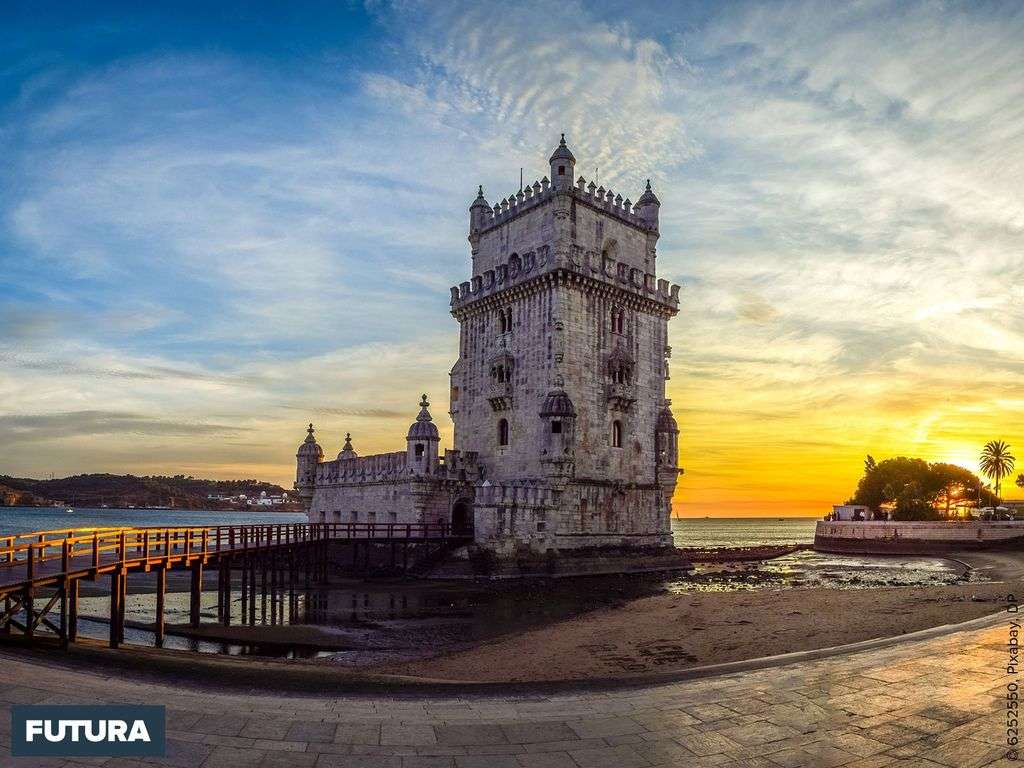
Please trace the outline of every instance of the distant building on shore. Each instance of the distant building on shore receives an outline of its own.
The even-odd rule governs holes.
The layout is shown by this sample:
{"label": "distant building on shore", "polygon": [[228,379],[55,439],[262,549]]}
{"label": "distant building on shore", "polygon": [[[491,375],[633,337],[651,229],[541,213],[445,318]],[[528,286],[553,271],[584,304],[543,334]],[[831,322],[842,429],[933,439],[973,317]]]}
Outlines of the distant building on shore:
{"label": "distant building on shore", "polygon": [[872,510],[867,505],[847,504],[833,505],[833,509],[831,514],[827,519],[834,520],[848,521],[855,520],[868,520],[872,519]]}
{"label": "distant building on shore", "polygon": [[451,371],[450,414],[454,422],[454,448],[442,451],[425,394],[402,451],[358,457],[349,434],[337,458],[326,461],[311,424],[297,455],[296,491],[306,503],[310,522],[365,523],[443,522],[472,535],[478,545],[507,556],[524,547],[537,551],[606,547],[658,547],[671,545],[671,501],[678,477],[677,426],[664,392],[669,373],[668,320],[679,311],[679,287],[655,276],[660,204],[649,183],[636,204],[575,174],[575,158],[563,139],[549,159],[551,175],[491,205],[481,189],[469,208],[472,273],[470,279],[451,289],[451,312],[460,325],[459,357]]}

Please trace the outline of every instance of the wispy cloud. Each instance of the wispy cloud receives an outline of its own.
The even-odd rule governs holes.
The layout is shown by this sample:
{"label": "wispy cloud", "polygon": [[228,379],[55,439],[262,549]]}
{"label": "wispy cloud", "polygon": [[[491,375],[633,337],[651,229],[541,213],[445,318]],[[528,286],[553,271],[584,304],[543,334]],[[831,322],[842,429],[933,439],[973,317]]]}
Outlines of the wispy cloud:
{"label": "wispy cloud", "polygon": [[[1,415],[110,411],[150,415],[160,423],[233,424],[246,431],[243,442],[215,434],[190,436],[191,454],[175,435],[107,436],[89,462],[178,462],[220,473],[255,467],[283,481],[305,420],[323,421],[330,453],[345,430],[359,431],[361,453],[394,448],[421,389],[433,394],[435,419],[446,429],[443,398],[458,339],[444,289],[467,274],[466,208],[479,181],[493,200],[517,188],[519,167],[538,178],[559,132],[566,131],[583,173],[634,197],[650,176],[663,203],[658,272],[685,284],[681,315],[671,324],[672,374],[669,391],[681,418],[686,476],[680,496],[694,511],[789,498],[809,511],[847,494],[865,450],[962,457],[981,436],[1023,440],[1019,383],[1024,375],[1024,118],[1024,11],[1014,4],[793,1],[769,4],[679,5],[373,3],[365,57],[327,48],[283,63],[224,49],[131,54],[79,71],[55,63],[24,65],[24,85],[5,106],[0,148],[11,161],[0,173],[0,279]],[[72,450],[41,439],[22,466],[60,456],[70,472],[85,461],[89,427]]]}

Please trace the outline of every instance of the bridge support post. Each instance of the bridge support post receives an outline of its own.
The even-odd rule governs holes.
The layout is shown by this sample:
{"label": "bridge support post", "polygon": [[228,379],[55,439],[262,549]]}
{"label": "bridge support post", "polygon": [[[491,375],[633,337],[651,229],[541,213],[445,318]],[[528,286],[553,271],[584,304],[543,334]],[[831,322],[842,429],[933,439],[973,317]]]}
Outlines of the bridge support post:
{"label": "bridge support post", "polygon": [[154,629],[155,647],[162,647],[165,640],[165,601],[167,578],[167,570],[166,566],[162,565],[157,567],[156,605]]}
{"label": "bridge support post", "polygon": [[268,565],[270,572],[270,592],[271,614],[271,624],[276,626],[277,622],[278,592],[279,587],[278,580],[278,574],[277,553],[275,549],[270,554]]}
{"label": "bridge support post", "polygon": [[69,645],[68,630],[69,604],[68,595],[69,581],[65,571],[60,588],[60,603],[59,632],[62,650],[67,650]]}
{"label": "bridge support post", "polygon": [[4,596],[3,620],[0,624],[0,631],[4,634],[10,634],[11,608],[11,599],[9,595]]}
{"label": "bridge support post", "polygon": [[240,580],[241,623],[243,626],[247,623],[248,607],[248,556],[243,554],[241,559]]}
{"label": "bridge support post", "polygon": [[220,567],[222,574],[222,622],[225,627],[230,626],[231,622],[232,578],[232,565],[230,557],[226,559],[222,559]]}
{"label": "bridge support post", "polygon": [[26,620],[25,627],[25,635],[30,639],[34,637],[36,624],[33,591],[30,585],[25,588],[25,596],[23,602]]}
{"label": "bridge support post", "polygon": [[260,568],[261,590],[261,622],[266,625],[267,617],[268,575],[268,555],[264,555],[261,559]]}
{"label": "bridge support post", "polygon": [[295,589],[296,583],[296,568],[295,545],[289,548],[288,563],[288,578],[289,600],[289,623],[295,623],[297,620],[297,613],[298,603]]}
{"label": "bridge support post", "polygon": [[72,643],[77,642],[78,626],[79,600],[79,579],[74,579],[69,582],[68,587],[68,600],[69,604],[68,611],[67,642]]}
{"label": "bridge support post", "polygon": [[200,616],[202,585],[203,567],[201,560],[196,560],[191,567],[190,609],[190,626],[197,629],[200,625]]}
{"label": "bridge support post", "polygon": [[252,555],[249,562],[250,572],[250,586],[249,609],[249,625],[255,625],[256,605],[256,567],[257,555]]}
{"label": "bridge support post", "polygon": [[121,636],[118,625],[121,614],[121,603],[123,591],[122,583],[123,575],[119,567],[110,573],[109,647],[116,649],[120,646]]}

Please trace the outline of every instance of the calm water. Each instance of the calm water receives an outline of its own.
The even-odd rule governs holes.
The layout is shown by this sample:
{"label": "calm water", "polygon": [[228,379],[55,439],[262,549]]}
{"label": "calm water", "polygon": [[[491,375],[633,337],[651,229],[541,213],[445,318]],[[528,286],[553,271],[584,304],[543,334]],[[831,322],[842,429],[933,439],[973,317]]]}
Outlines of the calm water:
{"label": "calm water", "polygon": [[251,523],[285,523],[306,522],[305,514],[294,513],[169,510],[114,509],[76,508],[70,513],[61,508],[0,507],[0,535],[38,531],[85,527],[146,526],[182,527],[187,526],[244,524]]}
{"label": "calm water", "polygon": [[705,518],[701,519],[673,519],[672,528],[676,545],[682,547],[733,547],[795,543],[813,543],[816,518]]}
{"label": "calm water", "polygon": [[[305,515],[295,513],[165,510],[142,510],[77,508],[70,514],[59,508],[0,507],[0,535],[15,533],[76,527],[133,526],[179,526],[228,524],[305,522]],[[682,547],[748,546],[793,543],[812,543],[814,534],[815,520],[806,518],[719,518],[715,519],[673,519],[672,526],[675,543]]]}
{"label": "calm water", "polygon": [[[330,584],[300,597],[300,621],[316,633],[302,641],[287,632],[274,642],[242,643],[168,636],[167,647],[214,653],[298,657],[326,657],[339,664],[364,665],[382,661],[421,657],[511,632],[521,631],[649,594],[777,588],[824,587],[847,589],[886,586],[955,584],[965,578],[955,563],[937,558],[911,558],[846,556],[802,551],[766,562],[700,566],[693,574],[587,578],[584,588],[578,580],[508,584],[448,583],[378,579],[365,582],[335,574]],[[69,527],[302,522],[302,514],[100,509],[0,508],[0,534]],[[812,542],[815,520],[765,518],[761,519],[679,519],[672,522],[676,545],[687,547],[743,546]],[[108,634],[106,579],[83,584],[81,634],[101,639]],[[127,620],[147,624],[154,618],[153,574],[134,574],[129,582]],[[170,573],[166,620],[173,625],[188,621],[187,573]],[[217,622],[216,573],[206,573],[202,609],[204,625]],[[137,625],[126,628],[127,642],[151,645],[152,632]],[[262,600],[255,619],[258,625],[287,623],[283,616],[275,621]],[[232,599],[233,624],[241,623],[240,585],[236,576]]]}

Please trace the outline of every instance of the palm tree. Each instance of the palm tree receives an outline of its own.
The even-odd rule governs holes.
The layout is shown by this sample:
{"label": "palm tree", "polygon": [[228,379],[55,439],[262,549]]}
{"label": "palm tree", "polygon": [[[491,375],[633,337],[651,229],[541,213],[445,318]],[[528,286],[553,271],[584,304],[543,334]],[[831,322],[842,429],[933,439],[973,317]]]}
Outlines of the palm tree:
{"label": "palm tree", "polygon": [[1010,474],[1014,467],[1015,457],[1009,453],[1009,446],[1002,440],[992,440],[985,445],[980,456],[980,467],[983,473],[994,481],[995,496],[999,498],[1002,479]]}
{"label": "palm tree", "polygon": [[1024,490],[1024,473],[1017,475],[1016,481],[1016,485]]}

